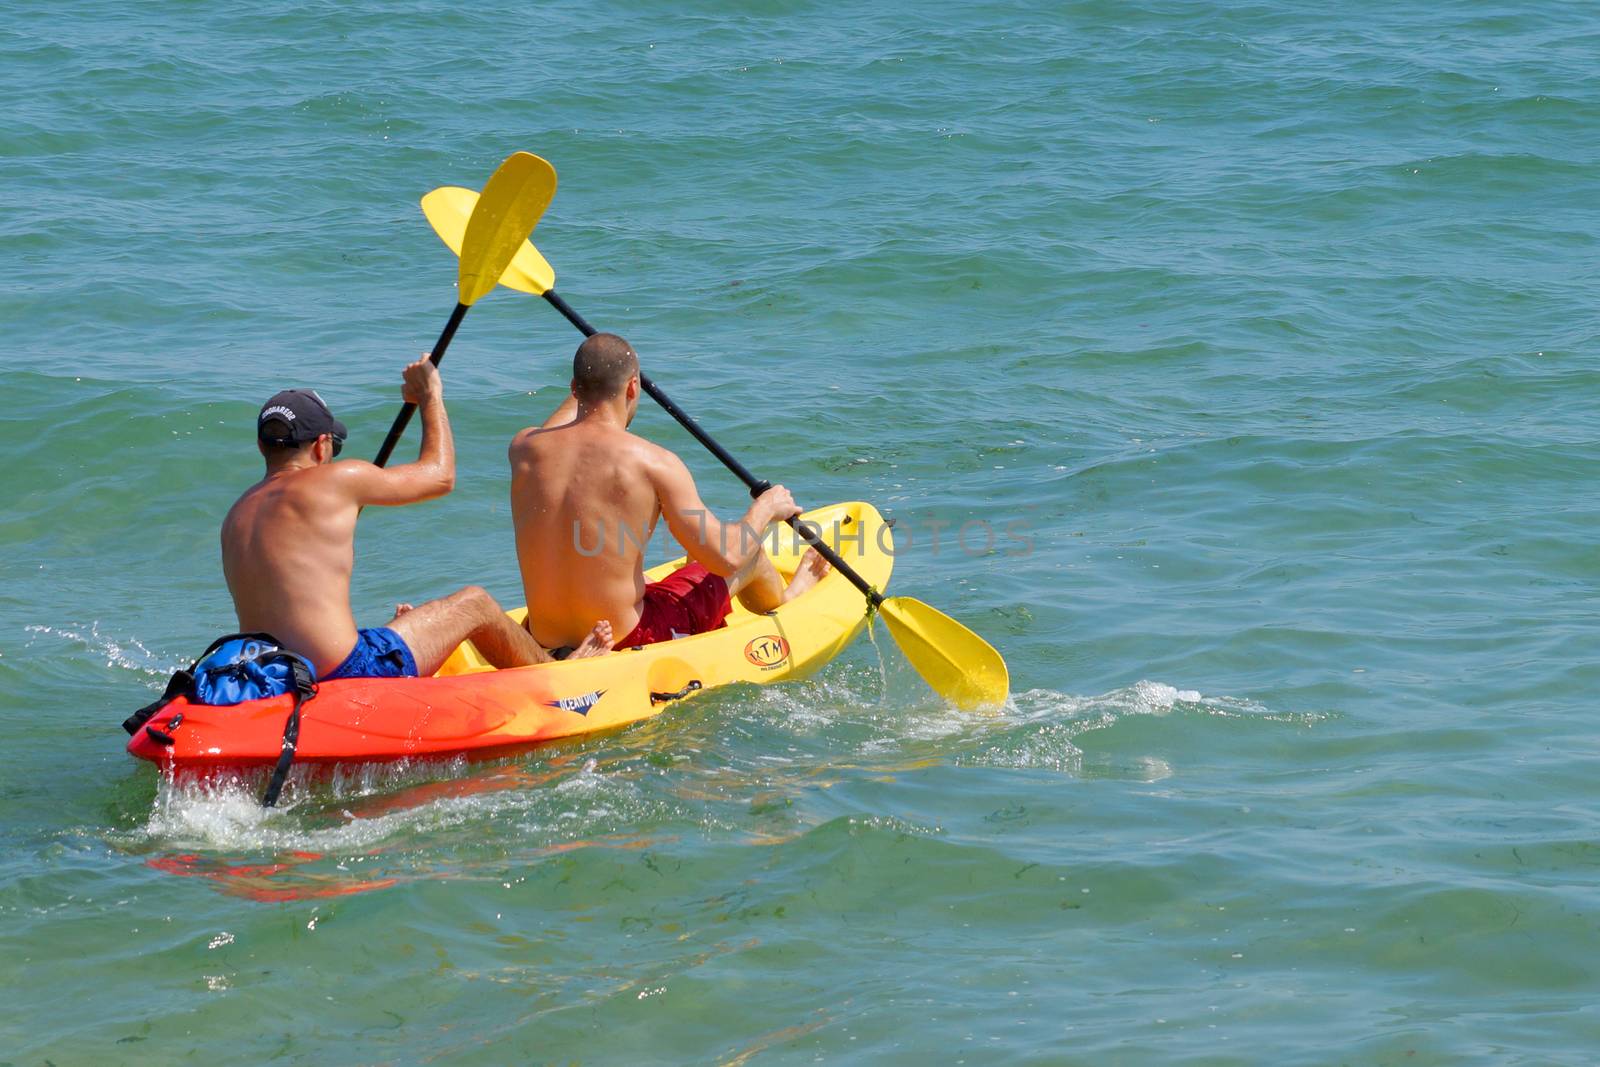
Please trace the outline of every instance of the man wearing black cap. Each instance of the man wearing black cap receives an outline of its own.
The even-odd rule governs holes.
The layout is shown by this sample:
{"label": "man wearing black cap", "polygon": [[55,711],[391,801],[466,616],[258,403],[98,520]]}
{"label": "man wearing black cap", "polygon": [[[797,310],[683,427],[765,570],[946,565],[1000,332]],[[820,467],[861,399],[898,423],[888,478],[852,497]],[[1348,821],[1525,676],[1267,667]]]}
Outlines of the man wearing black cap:
{"label": "man wearing black cap", "polygon": [[[363,505],[403,505],[442,496],[453,488],[455,469],[453,443],[436,366],[424,357],[404,368],[402,396],[419,409],[422,423],[421,451],[416,462],[382,469],[361,459],[335,462],[348,432],[314,391],[293,389],[275,394],[258,416],[258,446],[266,462],[266,475],[237,500],[222,525],[223,568],[242,632],[266,632],[312,661],[320,681],[354,677],[402,677],[433,674],[462,640],[470,638],[496,668],[547,662],[551,657],[481,588],[473,585],[446,597],[402,610],[383,627],[357,630],[349,600],[356,519]],[[610,626],[602,620],[573,656],[602,654],[611,647]]]}

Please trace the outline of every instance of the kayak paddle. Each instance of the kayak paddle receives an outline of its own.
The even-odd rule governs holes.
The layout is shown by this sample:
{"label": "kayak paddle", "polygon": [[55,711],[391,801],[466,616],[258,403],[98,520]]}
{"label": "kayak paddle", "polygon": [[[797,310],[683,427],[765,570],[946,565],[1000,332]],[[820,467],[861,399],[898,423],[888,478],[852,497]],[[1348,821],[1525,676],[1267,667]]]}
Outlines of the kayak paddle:
{"label": "kayak paddle", "polygon": [[[931,606],[910,597],[883,597],[811,529],[791,516],[787,524],[864,594],[871,608],[881,613],[891,634],[913,667],[935,691],[961,708],[1003,705],[1009,692],[1008,668],[1000,654],[977,634]],[[554,270],[530,242],[524,241],[498,280],[508,288],[541,296],[587,337],[597,331],[554,291]],[[422,208],[432,227],[453,251],[461,247],[464,222],[473,212],[474,191],[457,187],[440,187],[422,198]],[[717,442],[641,371],[640,386],[748,487],[754,498],[771,487],[771,483],[757,478]]]}
{"label": "kayak paddle", "polygon": [[[546,160],[527,152],[514,152],[497,168],[463,219],[456,244],[451,247],[459,253],[458,302],[430,354],[431,362],[437,367],[469,307],[495,287],[504,271],[546,210],[556,190],[556,172]],[[415,404],[404,403],[373,462],[380,467],[385,466],[415,411]]]}

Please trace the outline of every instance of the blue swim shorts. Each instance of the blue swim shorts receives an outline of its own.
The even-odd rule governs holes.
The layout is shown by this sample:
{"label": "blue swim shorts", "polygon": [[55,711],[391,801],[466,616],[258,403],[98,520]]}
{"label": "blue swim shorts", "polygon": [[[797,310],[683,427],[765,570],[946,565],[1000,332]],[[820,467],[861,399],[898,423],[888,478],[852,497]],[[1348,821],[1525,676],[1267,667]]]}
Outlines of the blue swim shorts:
{"label": "blue swim shorts", "polygon": [[411,651],[399,634],[387,627],[359,629],[356,645],[342,663],[319,681],[328,681],[345,678],[384,678],[417,677],[417,667]]}

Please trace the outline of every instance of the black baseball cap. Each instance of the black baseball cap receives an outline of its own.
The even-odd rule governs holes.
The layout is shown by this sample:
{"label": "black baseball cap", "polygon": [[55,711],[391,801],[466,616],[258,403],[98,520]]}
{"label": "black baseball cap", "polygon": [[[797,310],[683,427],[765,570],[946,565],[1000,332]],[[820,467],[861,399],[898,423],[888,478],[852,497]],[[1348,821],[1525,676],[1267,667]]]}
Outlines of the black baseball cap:
{"label": "black baseball cap", "polygon": [[289,389],[277,393],[264,404],[258,416],[258,439],[267,444],[305,444],[313,441],[323,434],[332,434],[337,448],[348,437],[345,425],[334,417],[327,405],[314,390]]}

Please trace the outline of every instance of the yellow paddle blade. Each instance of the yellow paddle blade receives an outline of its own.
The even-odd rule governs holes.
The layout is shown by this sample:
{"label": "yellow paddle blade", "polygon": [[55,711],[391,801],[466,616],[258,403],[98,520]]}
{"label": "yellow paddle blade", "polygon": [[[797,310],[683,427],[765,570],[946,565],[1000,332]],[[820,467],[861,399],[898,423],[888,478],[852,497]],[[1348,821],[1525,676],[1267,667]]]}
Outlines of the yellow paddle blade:
{"label": "yellow paddle blade", "polygon": [[911,664],[937,693],[963,709],[1002,706],[1009,692],[1009,675],[1005,662],[995,649],[973,632],[931,606],[909,597],[896,597],[883,600],[879,609],[893,637]]}
{"label": "yellow paddle blade", "polygon": [[459,302],[469,306],[493,289],[517,252],[546,210],[556,190],[556,172],[547,161],[530,153],[517,152],[509,156],[490,178],[471,213],[461,242],[459,272]]}
{"label": "yellow paddle blade", "polygon": [[[452,252],[459,254],[463,237],[479,195],[476,191],[456,186],[445,186],[433,190],[421,199],[421,207],[431,226]],[[510,264],[500,276],[498,283],[512,289],[540,296],[555,285],[555,275],[552,267],[532,244],[525,240],[517,250]]]}

